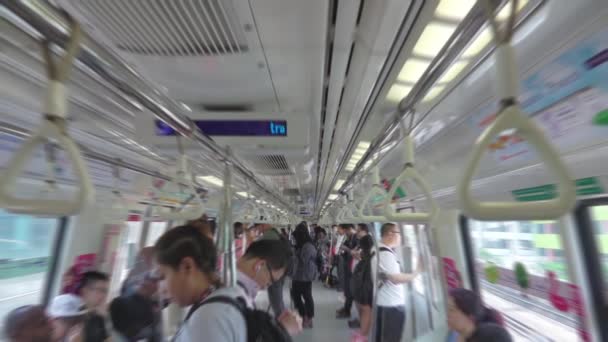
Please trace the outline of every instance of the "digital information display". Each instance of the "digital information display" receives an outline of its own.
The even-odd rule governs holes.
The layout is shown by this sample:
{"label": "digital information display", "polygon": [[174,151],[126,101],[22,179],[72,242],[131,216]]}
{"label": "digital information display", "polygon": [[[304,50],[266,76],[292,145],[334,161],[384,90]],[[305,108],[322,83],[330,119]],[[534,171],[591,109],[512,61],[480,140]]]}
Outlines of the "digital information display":
{"label": "digital information display", "polygon": [[[287,122],[284,120],[193,120],[199,129],[209,136],[278,136],[287,137]],[[163,121],[157,120],[155,122],[157,136],[175,136],[177,132]]]}

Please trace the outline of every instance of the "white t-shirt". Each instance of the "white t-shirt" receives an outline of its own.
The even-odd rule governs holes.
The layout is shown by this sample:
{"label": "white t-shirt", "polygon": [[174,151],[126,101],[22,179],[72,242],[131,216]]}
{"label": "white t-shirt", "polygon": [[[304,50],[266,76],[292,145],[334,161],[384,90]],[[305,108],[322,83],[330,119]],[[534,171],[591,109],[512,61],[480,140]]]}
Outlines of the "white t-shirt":
{"label": "white t-shirt", "polygon": [[[198,308],[184,324],[176,336],[175,342],[213,341],[232,342],[247,342],[247,329],[245,320],[243,314],[236,308],[230,304],[220,303],[209,303]],[[223,288],[213,292],[209,298],[221,295],[234,298],[240,297],[247,299],[249,298],[241,288]],[[251,303],[247,300],[249,307]]]}
{"label": "white t-shirt", "polygon": [[[392,251],[393,250],[379,241],[378,246],[377,255],[379,258],[379,264],[375,255],[371,261],[373,280],[376,281],[377,277],[377,267],[379,267],[379,271],[388,274],[395,274],[402,273],[401,267],[396,253]],[[404,284],[395,284],[389,281],[386,281],[378,284],[378,287],[376,299],[376,305],[385,307],[398,306],[402,306],[406,305],[405,288]],[[384,248],[391,249],[391,251],[380,250]]]}

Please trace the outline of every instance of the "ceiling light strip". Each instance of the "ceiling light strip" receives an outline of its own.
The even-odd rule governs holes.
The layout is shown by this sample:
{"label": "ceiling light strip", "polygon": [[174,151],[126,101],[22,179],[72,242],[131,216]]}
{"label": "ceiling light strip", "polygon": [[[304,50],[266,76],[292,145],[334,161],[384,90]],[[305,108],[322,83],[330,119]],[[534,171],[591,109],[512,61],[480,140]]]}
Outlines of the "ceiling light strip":
{"label": "ceiling light strip", "polygon": [[[455,31],[415,85],[410,93],[403,99],[399,103],[395,112],[394,119],[387,123],[380,133],[372,142],[370,147],[362,158],[358,162],[354,170],[347,178],[345,184],[341,187],[340,191],[344,190],[353,182],[359,171],[363,170],[366,164],[387,138],[387,132],[392,132],[399,127],[405,115],[409,113],[414,106],[426,96],[430,89],[443,74],[458,57],[463,50],[476,35],[479,30],[483,27],[486,21],[484,10],[480,6],[476,5],[472,9],[457,27]],[[334,184],[343,168],[345,162],[343,159],[335,175],[332,184]],[[347,151],[346,155],[350,155],[351,151]],[[353,139],[358,139],[358,136],[354,136]],[[368,167],[374,166],[372,162]],[[381,159],[377,157],[376,162]]]}

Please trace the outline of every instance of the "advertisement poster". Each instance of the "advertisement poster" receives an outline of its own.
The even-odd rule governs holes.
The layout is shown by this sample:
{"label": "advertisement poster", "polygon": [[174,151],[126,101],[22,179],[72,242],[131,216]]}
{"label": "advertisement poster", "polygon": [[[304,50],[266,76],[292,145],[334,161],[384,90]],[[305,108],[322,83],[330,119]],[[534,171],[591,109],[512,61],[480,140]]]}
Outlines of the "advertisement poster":
{"label": "advertisement poster", "polygon": [[105,232],[101,252],[99,263],[99,271],[105,272],[109,274],[113,271],[117,256],[120,239],[121,230],[125,228],[125,226],[121,224],[108,224],[104,225]]}
{"label": "advertisement poster", "polygon": [[[48,169],[47,160],[43,145],[40,146],[25,165],[22,174],[28,178],[39,179],[47,179],[50,175]],[[106,186],[114,183],[113,167],[105,163],[90,159],[85,159],[91,180],[94,185]],[[77,178],[73,173],[71,160],[61,148],[56,148],[56,162],[54,170],[56,180],[61,182],[72,183],[76,182]],[[8,164],[15,153],[21,146],[23,140],[8,134],[0,133],[0,170],[4,169]],[[125,190],[132,188],[135,175],[134,171],[126,170],[121,170],[119,186],[118,187]]]}
{"label": "advertisement poster", "polygon": [[[521,91],[519,98],[522,111],[528,114],[557,148],[563,152],[598,143],[608,140],[608,127],[602,118],[608,115],[608,28],[590,36],[545,65],[520,83]],[[520,163],[538,159],[534,150],[515,130],[506,130],[497,136],[489,147],[489,151],[498,163]],[[478,135],[495,119],[498,109],[497,98],[479,107],[470,120],[470,125]]]}

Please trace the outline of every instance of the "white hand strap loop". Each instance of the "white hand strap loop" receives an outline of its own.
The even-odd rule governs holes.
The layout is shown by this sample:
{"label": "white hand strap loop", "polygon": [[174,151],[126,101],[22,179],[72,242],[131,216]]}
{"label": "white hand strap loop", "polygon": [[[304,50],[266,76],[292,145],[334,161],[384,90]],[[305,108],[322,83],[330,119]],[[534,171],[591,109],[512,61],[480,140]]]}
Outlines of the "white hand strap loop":
{"label": "white hand strap loop", "polygon": [[[65,127],[67,100],[64,84],[68,77],[73,60],[79,49],[81,33],[79,24],[69,17],[71,24],[71,36],[66,49],[66,54],[59,65],[55,65],[52,58],[48,40],[43,42],[43,54],[47,64],[47,70],[49,81],[44,119],[38,132],[28,138],[10,160],[9,165],[0,178],[0,206],[10,211],[17,211],[24,214],[62,216],[70,216],[79,212],[92,198],[94,191],[87,168],[79,148],[69,136]],[[49,142],[49,140],[55,140],[58,146],[64,149],[74,168],[74,174],[79,178],[79,188],[77,193],[71,201],[57,200],[25,199],[16,197],[9,193],[16,184],[19,175],[29,158],[33,156],[37,146]]]}
{"label": "white hand strap loop", "polygon": [[[484,0],[488,17],[493,29],[498,47],[496,51],[497,89],[502,108],[496,119],[490,124],[477,140],[471,152],[471,158],[465,169],[462,181],[458,184],[458,192],[461,208],[468,216],[480,220],[540,220],[555,219],[568,213],[576,203],[576,189],[570,173],[557,152],[534,122],[527,117],[521,110],[516,98],[518,92],[517,87],[519,80],[513,50],[510,44],[514,24],[517,1],[513,1],[511,13],[505,33],[501,34],[487,0]],[[472,198],[471,190],[474,175],[483,154],[496,136],[505,130],[515,128],[518,135],[524,138],[530,145],[535,146],[539,156],[547,164],[548,168],[557,178],[558,197],[554,199],[524,203],[512,202],[480,202]]]}
{"label": "white hand strap loop", "polygon": [[[382,187],[380,183],[381,181],[378,167],[375,167],[372,172],[370,178],[372,182],[372,186],[370,190],[363,196],[362,200],[359,204],[358,209],[358,215],[361,220],[365,222],[388,222],[387,218],[383,216],[377,216],[371,215],[372,209],[368,208],[370,199],[374,198],[376,196],[386,197],[386,191]],[[365,211],[367,208],[369,211],[370,215],[365,215]],[[385,204],[383,202],[383,207]]]}
{"label": "white hand strap loop", "polygon": [[[437,215],[439,208],[431,193],[431,188],[415,168],[413,164],[414,160],[414,148],[413,139],[409,135],[405,137],[404,145],[405,149],[404,151],[406,163],[404,170],[394,181],[389,191],[386,199],[386,203],[384,207],[384,213],[387,219],[401,222],[418,223],[428,223]],[[426,199],[428,212],[404,213],[396,213],[390,202],[397,190],[405,180],[412,180],[418,187]]]}

